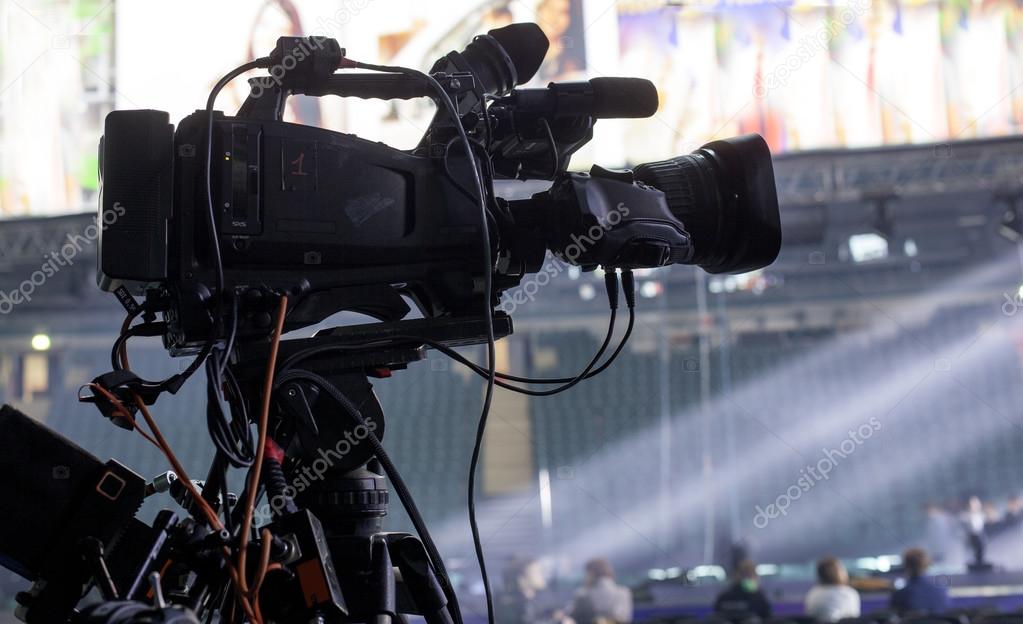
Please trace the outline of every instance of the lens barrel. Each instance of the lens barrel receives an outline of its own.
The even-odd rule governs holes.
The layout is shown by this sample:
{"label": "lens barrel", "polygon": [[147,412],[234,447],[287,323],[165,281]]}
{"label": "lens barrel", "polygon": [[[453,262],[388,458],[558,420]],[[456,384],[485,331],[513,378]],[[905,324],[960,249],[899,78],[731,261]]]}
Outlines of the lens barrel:
{"label": "lens barrel", "polygon": [[781,243],[781,231],[777,197],[770,151],[764,139],[755,133],[711,142],[688,155],[639,165],[634,171],[637,180],[664,192],[670,210],[684,225],[691,237],[695,251],[693,262],[710,273],[742,273],[767,266],[777,257]]}

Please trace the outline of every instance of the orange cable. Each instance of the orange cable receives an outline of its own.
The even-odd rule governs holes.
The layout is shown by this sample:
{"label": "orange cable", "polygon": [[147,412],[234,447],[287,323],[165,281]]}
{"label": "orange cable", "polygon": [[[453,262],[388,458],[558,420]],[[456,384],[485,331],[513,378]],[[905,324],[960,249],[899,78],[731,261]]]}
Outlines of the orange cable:
{"label": "orange cable", "polygon": [[[224,528],[217,514],[197,490],[178,459],[170,447],[142,399],[136,392],[131,393],[153,435],[155,440],[147,435],[136,424],[136,429],[159,448],[170,463],[197,505],[213,529],[219,531]],[[237,588],[238,600],[246,614],[254,624],[262,624],[262,619],[253,610],[243,589],[245,578],[232,566],[228,563],[228,569]],[[118,354],[123,368],[130,369],[126,345],[123,342]],[[129,315],[122,324],[122,333],[126,332],[133,317]],[[230,562],[230,550],[225,547],[225,554]]]}
{"label": "orange cable", "polygon": [[133,430],[137,432],[147,441],[162,451],[158,443],[142,429],[138,425],[131,413],[124,406],[118,397],[102,386],[95,383],[90,383],[85,385],[95,392],[103,395],[117,409],[117,413],[126,420],[130,422]]}
{"label": "orange cable", "polygon": [[257,570],[250,596],[250,600],[254,605],[258,605],[259,593],[270,563],[270,553],[272,542],[272,535],[269,529],[264,528],[262,531],[263,542],[261,546],[260,564]]}
{"label": "orange cable", "polygon": [[260,418],[257,426],[258,440],[255,459],[250,475],[241,531],[239,537],[240,543],[237,568],[240,574],[242,592],[248,592],[246,562],[247,550],[254,509],[261,473],[261,468],[265,453],[271,395],[277,357],[287,309],[288,297],[282,294],[279,303],[276,319],[275,329],[271,339],[270,351],[265,375]]}

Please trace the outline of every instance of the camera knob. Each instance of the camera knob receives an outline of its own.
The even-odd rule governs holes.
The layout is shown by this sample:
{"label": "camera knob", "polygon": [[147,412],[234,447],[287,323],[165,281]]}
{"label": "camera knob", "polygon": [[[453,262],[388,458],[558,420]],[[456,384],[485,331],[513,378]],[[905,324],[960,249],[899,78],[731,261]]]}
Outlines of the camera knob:
{"label": "camera knob", "polygon": [[632,170],[615,170],[607,169],[598,165],[593,165],[589,172],[592,177],[598,177],[607,179],[616,180],[629,184],[635,183],[635,176]]}

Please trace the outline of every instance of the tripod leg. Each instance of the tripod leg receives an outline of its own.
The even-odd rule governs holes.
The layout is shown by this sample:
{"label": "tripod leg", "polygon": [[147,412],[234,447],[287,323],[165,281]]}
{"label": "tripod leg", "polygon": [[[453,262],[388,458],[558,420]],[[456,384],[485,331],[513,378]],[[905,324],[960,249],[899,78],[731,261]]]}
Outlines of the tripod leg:
{"label": "tripod leg", "polygon": [[394,571],[386,537],[384,534],[377,534],[371,537],[372,578],[372,585],[376,591],[373,624],[391,624],[395,621],[396,609],[396,595]]}
{"label": "tripod leg", "polygon": [[420,614],[425,618],[427,624],[452,624],[452,619],[444,592],[435,574],[422,542],[414,536],[406,535],[391,543],[391,553],[402,576],[402,580],[412,597]]}

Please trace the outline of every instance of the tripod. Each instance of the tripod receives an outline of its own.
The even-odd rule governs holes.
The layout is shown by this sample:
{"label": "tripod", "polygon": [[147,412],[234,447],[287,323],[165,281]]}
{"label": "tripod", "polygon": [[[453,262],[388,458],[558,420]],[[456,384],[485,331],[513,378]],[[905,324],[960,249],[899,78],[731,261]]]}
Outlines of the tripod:
{"label": "tripod", "polygon": [[[264,460],[264,485],[274,520],[268,527],[287,553],[283,568],[268,574],[260,595],[265,615],[279,622],[361,622],[380,624],[405,621],[404,614],[422,615],[429,624],[453,624],[457,605],[435,548],[412,534],[383,532],[389,497],[384,472],[394,481],[405,504],[408,494],[379,443],[384,431],[384,416],[368,378],[389,376],[391,370],[425,358],[425,347],[420,345],[351,352],[330,350],[328,335],[305,340],[288,341],[279,359],[286,364],[276,379],[270,421],[271,439],[286,454]],[[256,396],[252,374],[266,360],[242,348],[233,366],[247,396]],[[299,358],[301,365],[287,366]]]}

